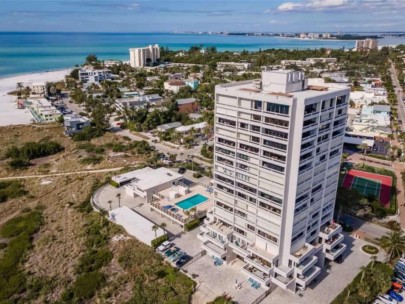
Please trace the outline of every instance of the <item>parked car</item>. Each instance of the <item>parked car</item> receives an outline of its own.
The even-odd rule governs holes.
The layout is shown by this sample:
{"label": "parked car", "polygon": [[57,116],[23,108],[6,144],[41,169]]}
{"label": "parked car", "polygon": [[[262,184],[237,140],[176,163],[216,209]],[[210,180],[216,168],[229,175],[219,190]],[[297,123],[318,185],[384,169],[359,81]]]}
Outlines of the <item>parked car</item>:
{"label": "parked car", "polygon": [[389,296],[393,298],[399,302],[402,302],[404,298],[399,294],[392,290],[391,289],[388,293]]}
{"label": "parked car", "polygon": [[181,251],[179,251],[175,253],[169,257],[169,261],[174,262],[175,262],[182,257],[185,253]]}
{"label": "parked car", "polygon": [[173,244],[171,242],[167,241],[163,242],[157,249],[159,252],[163,252],[170,248]]}
{"label": "parked car", "polygon": [[169,257],[179,251],[180,251],[180,248],[179,248],[175,246],[176,247],[173,247],[165,251],[164,254],[167,257]]}
{"label": "parked car", "polygon": [[381,295],[377,298],[384,303],[389,304],[396,304],[399,302],[388,295],[387,294],[385,295]]}
{"label": "parked car", "polygon": [[182,167],[181,166],[178,170],[179,175],[180,174],[184,174],[186,172],[186,168]]}
{"label": "parked car", "polygon": [[191,260],[191,257],[188,255],[186,254],[182,256],[178,259],[176,263],[176,267],[180,267],[184,266],[187,262]]}

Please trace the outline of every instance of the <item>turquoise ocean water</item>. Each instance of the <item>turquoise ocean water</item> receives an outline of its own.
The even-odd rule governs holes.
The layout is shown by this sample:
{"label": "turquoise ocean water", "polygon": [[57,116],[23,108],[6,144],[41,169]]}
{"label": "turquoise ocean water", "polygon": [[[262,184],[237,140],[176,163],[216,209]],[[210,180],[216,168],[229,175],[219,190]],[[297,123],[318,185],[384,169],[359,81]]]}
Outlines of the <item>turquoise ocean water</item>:
{"label": "turquoise ocean water", "polygon": [[[301,40],[269,37],[235,36],[207,35],[197,35],[150,33],[14,33],[0,32],[0,78],[13,75],[67,68],[82,63],[88,54],[94,53],[101,59],[108,59],[129,60],[129,54],[128,49],[132,47],[139,47],[156,43],[174,50],[187,49],[193,45],[214,46],[220,51],[240,51],[245,49],[251,51],[273,48],[293,49],[320,48],[354,48],[354,41]],[[395,40],[385,41],[382,44],[394,44],[401,43]]]}

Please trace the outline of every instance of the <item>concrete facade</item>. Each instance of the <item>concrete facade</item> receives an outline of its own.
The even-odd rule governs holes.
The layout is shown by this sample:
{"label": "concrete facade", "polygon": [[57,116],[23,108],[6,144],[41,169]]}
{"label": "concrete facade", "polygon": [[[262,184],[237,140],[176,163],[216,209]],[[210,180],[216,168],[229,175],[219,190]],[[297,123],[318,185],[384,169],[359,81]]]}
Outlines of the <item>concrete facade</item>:
{"label": "concrete facade", "polygon": [[129,49],[130,57],[130,63],[131,67],[143,67],[152,65],[159,61],[160,57],[160,50],[159,46],[156,44],[154,45],[149,45],[148,47],[140,48],[135,48]]}
{"label": "concrete facade", "polygon": [[214,179],[214,206],[201,230],[202,248],[228,263],[238,257],[247,264],[242,270],[248,276],[267,287],[270,283],[294,292],[298,289],[305,289],[320,272],[326,259],[335,260],[343,253],[346,247],[343,243],[342,227],[333,222],[334,210],[350,89],[342,85],[311,83],[302,72],[280,71],[264,71],[260,80],[224,84],[216,87]]}

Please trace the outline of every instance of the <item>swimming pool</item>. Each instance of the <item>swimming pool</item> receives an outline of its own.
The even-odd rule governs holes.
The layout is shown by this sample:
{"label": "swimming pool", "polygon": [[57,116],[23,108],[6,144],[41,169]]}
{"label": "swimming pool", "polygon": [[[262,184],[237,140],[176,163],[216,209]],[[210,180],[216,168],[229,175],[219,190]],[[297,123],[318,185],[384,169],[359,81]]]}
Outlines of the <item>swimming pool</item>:
{"label": "swimming pool", "polygon": [[196,195],[190,197],[175,204],[177,206],[182,209],[185,210],[192,208],[208,200],[208,198],[200,194],[196,194]]}

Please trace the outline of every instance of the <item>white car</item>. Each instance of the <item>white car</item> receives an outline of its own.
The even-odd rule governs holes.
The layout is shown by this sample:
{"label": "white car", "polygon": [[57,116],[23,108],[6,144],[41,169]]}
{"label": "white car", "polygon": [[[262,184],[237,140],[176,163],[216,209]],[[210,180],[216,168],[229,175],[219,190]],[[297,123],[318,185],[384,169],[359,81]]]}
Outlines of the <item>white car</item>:
{"label": "white car", "polygon": [[390,295],[384,294],[386,295],[381,295],[376,298],[385,304],[398,304],[398,301],[389,296]]}
{"label": "white car", "polygon": [[157,249],[159,252],[163,252],[170,248],[172,245],[172,243],[168,241],[166,241],[162,243]]}

